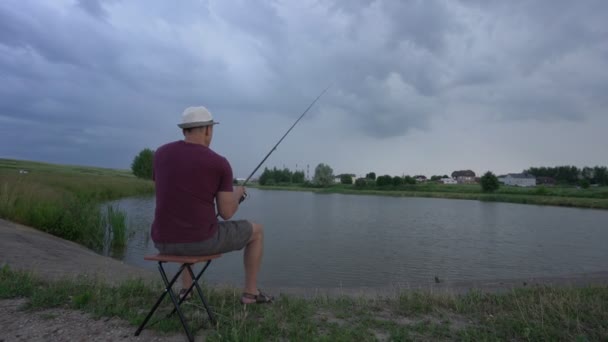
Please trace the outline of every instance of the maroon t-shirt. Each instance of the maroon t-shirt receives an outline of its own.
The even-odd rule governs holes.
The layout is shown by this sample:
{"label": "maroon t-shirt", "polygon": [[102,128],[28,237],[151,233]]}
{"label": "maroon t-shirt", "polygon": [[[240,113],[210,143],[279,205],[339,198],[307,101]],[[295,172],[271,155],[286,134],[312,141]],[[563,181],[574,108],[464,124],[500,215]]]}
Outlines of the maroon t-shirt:
{"label": "maroon t-shirt", "polygon": [[215,234],[217,227],[217,222],[214,198],[218,192],[233,192],[232,170],[227,160],[207,147],[182,141],[177,141],[162,146],[155,152],[154,161],[153,175],[156,186],[156,204],[155,215],[151,234],[154,242],[165,243],[183,243],[203,241]]}

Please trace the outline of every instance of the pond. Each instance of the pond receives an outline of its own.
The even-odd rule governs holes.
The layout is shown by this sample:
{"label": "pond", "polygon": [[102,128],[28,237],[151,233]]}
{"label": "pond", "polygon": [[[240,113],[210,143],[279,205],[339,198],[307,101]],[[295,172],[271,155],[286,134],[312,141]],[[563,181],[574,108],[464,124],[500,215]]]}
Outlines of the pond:
{"label": "pond", "polygon": [[[244,218],[265,224],[265,252],[259,280],[261,287],[345,288],[401,286],[414,286],[432,282],[435,276],[448,282],[490,279],[506,279],[565,275],[608,270],[608,211],[557,207],[429,198],[404,198],[358,195],[318,194],[307,192],[249,190],[250,196],[242,205],[234,219]],[[127,263],[155,269],[156,264],[143,261],[143,255],[157,253],[149,234],[154,212],[154,197],[122,199],[111,203],[126,211],[130,236],[127,247],[118,257]],[[211,283],[241,286],[243,279],[242,252],[232,252],[213,262],[206,279]]]}

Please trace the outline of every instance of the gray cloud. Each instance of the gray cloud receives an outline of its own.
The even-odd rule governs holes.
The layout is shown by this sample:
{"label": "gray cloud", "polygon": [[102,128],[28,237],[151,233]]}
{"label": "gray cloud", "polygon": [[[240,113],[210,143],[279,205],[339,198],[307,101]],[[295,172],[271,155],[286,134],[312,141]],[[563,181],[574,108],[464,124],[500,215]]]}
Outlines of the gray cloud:
{"label": "gray cloud", "polygon": [[[570,1],[504,2],[492,1],[366,1],[292,2],[272,1],[254,4],[242,1],[150,1],[144,4],[131,2],[80,0],[76,4],[28,2],[0,3],[0,119],[3,135],[0,139],[5,154],[20,154],[33,144],[45,144],[48,155],[87,157],[95,142],[103,141],[106,152],[121,144],[130,146],[123,155],[109,156],[104,162],[121,166],[143,142],[163,143],[143,134],[136,143],[128,129],[153,132],[177,121],[183,107],[203,103],[217,113],[228,113],[238,128],[238,114],[268,120],[274,115],[295,116],[331,81],[336,84],[310,116],[319,115],[322,105],[324,115],[333,115],[358,134],[381,141],[421,131],[432,134],[434,121],[474,116],[460,111],[464,108],[476,108],[476,114],[495,121],[581,122],[605,112],[608,73],[608,29],[605,21],[608,5],[605,1],[574,2]],[[20,148],[7,148],[9,141],[24,139],[9,132],[25,129],[36,132],[36,139],[24,140]],[[65,146],[82,146],[68,153]],[[105,140],[100,128],[113,137]]]}
{"label": "gray cloud", "polygon": [[96,0],[78,0],[77,5],[83,9],[85,11],[95,17],[101,18],[105,18],[106,17],[108,13],[107,12],[104,8],[102,4],[102,1]]}

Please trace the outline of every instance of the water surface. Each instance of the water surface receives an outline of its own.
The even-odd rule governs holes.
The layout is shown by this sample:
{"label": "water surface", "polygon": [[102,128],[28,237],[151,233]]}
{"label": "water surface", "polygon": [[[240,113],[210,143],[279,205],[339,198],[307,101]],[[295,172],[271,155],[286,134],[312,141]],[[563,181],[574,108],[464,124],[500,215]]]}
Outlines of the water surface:
{"label": "water surface", "polygon": [[[429,198],[404,198],[280,191],[249,189],[251,195],[234,218],[245,218],[264,224],[266,236],[264,261],[259,280],[262,287],[303,287],[310,288],[411,286],[432,282],[435,276],[446,281],[458,281],[555,276],[608,270],[608,211],[544,206]],[[157,253],[149,235],[155,205],[153,197],[123,199],[113,203],[127,212],[131,237],[122,258],[125,262],[155,269],[155,264],[143,261],[143,255]],[[208,280],[213,283],[240,285],[243,279],[242,252],[232,252],[213,262],[208,272]]]}

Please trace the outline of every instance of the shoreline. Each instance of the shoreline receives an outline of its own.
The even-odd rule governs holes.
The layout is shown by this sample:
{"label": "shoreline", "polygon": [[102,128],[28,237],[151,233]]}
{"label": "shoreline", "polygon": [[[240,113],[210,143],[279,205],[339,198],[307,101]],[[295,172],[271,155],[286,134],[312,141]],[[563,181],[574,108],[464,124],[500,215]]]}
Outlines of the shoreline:
{"label": "shoreline", "polygon": [[[83,277],[95,279],[111,284],[117,284],[124,281],[139,278],[147,282],[160,282],[158,275],[152,270],[128,264],[113,258],[101,255],[79,244],[60,238],[30,227],[0,219],[0,266],[5,264],[14,270],[29,272],[48,280]],[[475,290],[483,292],[497,293],[519,288],[538,286],[570,286],[579,287],[593,285],[608,285],[608,270],[602,271],[568,275],[535,277],[508,279],[493,279],[431,283],[408,284],[404,283],[380,287],[309,288],[305,287],[271,287],[266,290],[278,294],[285,294],[308,298],[318,295],[333,297],[337,296],[362,297],[367,298],[376,296],[385,297],[394,297],[405,291],[420,291],[459,294],[463,294]],[[212,287],[235,290],[236,286],[213,282]]]}
{"label": "shoreline", "polygon": [[523,194],[497,193],[493,194],[462,192],[413,191],[409,190],[378,190],[374,189],[366,190],[361,190],[338,188],[312,188],[285,186],[269,186],[249,185],[249,187],[264,191],[284,191],[311,192],[319,194],[365,195],[370,196],[402,197],[417,198],[436,198],[460,200],[474,200],[484,202],[494,202],[518,204],[551,206],[588,209],[604,210],[608,210],[608,199],[584,197],[552,196],[529,194]]}

